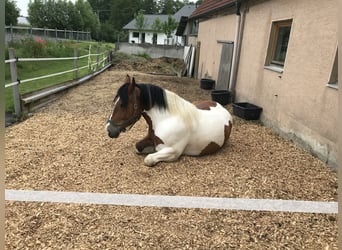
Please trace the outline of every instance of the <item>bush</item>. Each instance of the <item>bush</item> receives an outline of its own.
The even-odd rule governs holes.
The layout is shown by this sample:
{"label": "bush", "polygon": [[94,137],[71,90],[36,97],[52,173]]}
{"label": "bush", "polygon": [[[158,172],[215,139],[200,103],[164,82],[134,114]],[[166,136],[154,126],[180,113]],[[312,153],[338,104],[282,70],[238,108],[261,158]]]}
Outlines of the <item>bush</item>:
{"label": "bush", "polygon": [[[35,39],[29,38],[22,40],[18,42],[13,42],[9,43],[8,47],[14,48],[17,57],[40,57],[45,56],[46,52],[45,50],[47,45],[47,43],[45,40],[38,38]],[[6,58],[8,55],[8,49],[6,49]]]}
{"label": "bush", "polygon": [[149,54],[145,53],[138,53],[137,56],[142,57],[148,60],[152,59],[151,58]]}
{"label": "bush", "polygon": [[63,43],[65,42],[48,42],[48,45],[46,49],[46,53],[48,57],[69,57],[73,56],[73,49],[71,46],[67,46]]}

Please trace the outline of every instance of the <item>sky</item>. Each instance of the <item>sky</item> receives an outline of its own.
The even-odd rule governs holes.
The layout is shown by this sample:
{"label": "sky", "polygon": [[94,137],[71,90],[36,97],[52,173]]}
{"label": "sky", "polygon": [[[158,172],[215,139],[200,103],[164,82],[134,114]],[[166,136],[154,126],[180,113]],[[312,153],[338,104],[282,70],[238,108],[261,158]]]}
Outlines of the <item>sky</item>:
{"label": "sky", "polygon": [[27,12],[29,0],[17,0],[16,3],[17,6],[20,10],[20,16],[28,16],[28,13]]}

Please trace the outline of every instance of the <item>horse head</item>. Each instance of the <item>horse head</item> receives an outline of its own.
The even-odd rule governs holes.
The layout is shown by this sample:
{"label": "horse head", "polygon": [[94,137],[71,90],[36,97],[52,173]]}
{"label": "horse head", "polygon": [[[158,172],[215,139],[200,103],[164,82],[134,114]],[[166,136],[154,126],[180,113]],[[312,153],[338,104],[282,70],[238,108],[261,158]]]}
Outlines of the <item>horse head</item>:
{"label": "horse head", "polygon": [[117,138],[121,132],[125,132],[128,127],[130,128],[140,119],[142,112],[142,106],[140,102],[140,90],[135,82],[134,76],[132,79],[127,74],[125,83],[120,87],[113,101],[114,105],[113,110],[106,124],[106,128],[109,137],[113,138]]}

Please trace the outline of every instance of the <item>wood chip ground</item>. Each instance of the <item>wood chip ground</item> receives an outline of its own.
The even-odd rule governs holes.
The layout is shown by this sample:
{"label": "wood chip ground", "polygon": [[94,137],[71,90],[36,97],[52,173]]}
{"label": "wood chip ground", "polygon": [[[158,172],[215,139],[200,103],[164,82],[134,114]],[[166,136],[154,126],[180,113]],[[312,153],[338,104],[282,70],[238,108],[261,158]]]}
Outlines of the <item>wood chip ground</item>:
{"label": "wood chip ground", "polygon": [[[6,189],[38,190],[142,194],[178,195],[241,198],[251,198],[322,201],[337,201],[337,175],[325,164],[291,142],[281,138],[258,122],[245,121],[235,117],[231,136],[228,143],[217,154],[201,157],[182,157],[176,162],[159,164],[151,169],[143,165],[143,156],[134,154],[134,142],[144,137],[147,131],[147,126],[142,119],[133,128],[116,139],[110,139],[105,132],[105,123],[111,111],[114,95],[128,73],[136,77],[137,82],[152,83],[173,91],[189,101],[210,99],[210,91],[199,88],[199,81],[187,78],[151,75],[135,71],[111,69],[82,85],[71,90],[62,97],[19,124],[6,128]],[[60,204],[6,201],[6,249],[337,249],[337,215],[269,212],[250,212],[204,209],[188,209]],[[231,104],[226,108],[232,112]]]}

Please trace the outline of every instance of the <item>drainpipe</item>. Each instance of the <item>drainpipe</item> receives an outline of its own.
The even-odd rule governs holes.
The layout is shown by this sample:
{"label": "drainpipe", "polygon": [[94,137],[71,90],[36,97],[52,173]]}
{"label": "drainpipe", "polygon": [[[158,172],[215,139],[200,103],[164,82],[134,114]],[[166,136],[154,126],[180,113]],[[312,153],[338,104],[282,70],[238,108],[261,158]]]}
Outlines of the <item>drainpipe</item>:
{"label": "drainpipe", "polygon": [[230,92],[232,97],[232,101],[234,102],[235,96],[235,90],[237,74],[239,59],[240,50],[241,46],[242,34],[242,28],[241,28],[244,21],[245,13],[243,12],[241,17],[240,8],[241,8],[241,4],[243,0],[236,0],[236,26],[234,42],[234,47],[233,51],[232,64],[230,80],[229,89]]}

